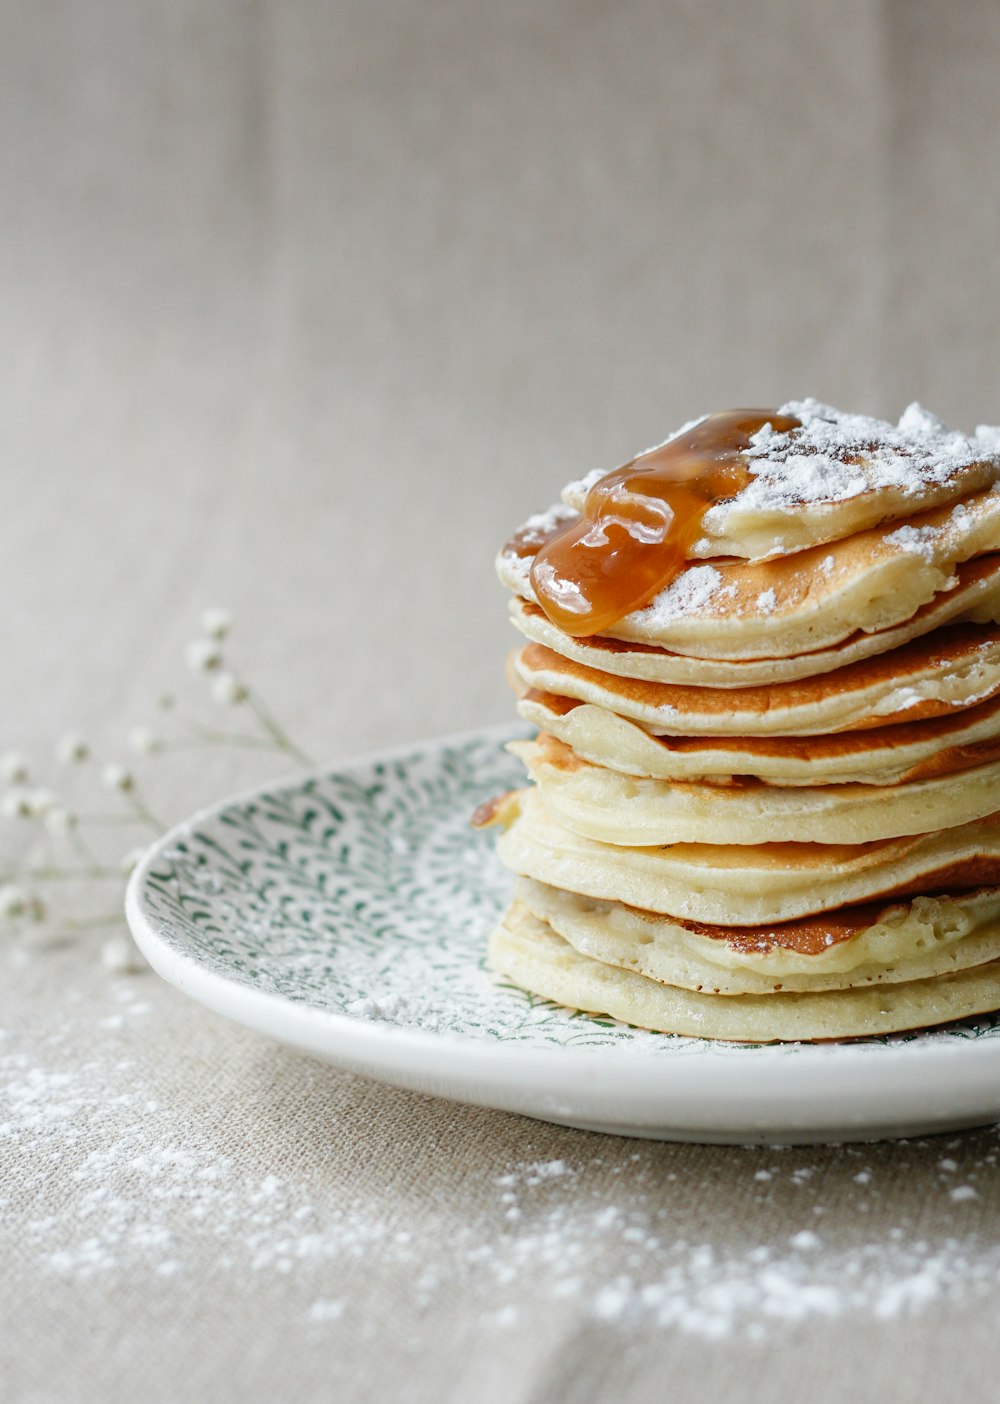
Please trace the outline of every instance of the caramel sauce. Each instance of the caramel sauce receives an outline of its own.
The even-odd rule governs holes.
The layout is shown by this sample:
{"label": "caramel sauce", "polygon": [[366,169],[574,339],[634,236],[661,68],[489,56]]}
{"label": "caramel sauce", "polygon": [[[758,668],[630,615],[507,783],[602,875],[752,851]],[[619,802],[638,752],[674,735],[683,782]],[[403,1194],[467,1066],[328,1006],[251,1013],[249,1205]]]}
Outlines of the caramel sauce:
{"label": "caramel sauce", "polygon": [[753,435],[769,422],[779,434],[800,426],[800,420],[768,410],[741,409],[714,414],[680,435],[606,475],[590,489],[580,516],[550,532],[520,532],[506,549],[519,556],[532,556],[531,579],[536,598],[550,620],[566,633],[578,637],[595,635],[647,604],[681,572],[708,508],[735,495],[752,480],[743,456]]}
{"label": "caramel sauce", "polygon": [[[803,955],[818,955],[834,946],[853,939],[876,923],[881,913],[888,909],[885,902],[875,902],[833,911],[774,925],[745,929],[727,928],[724,938],[731,949],[749,953],[766,953],[776,949],[790,950]],[[712,935],[712,928],[700,928],[701,934]],[[697,924],[687,923],[698,929]]]}
{"label": "caramel sauce", "polygon": [[506,828],[516,815],[519,791],[508,791],[488,799],[475,808],[469,821],[472,828],[483,829],[499,824]]}
{"label": "caramel sauce", "polygon": [[[752,954],[767,954],[777,949],[790,951],[803,955],[819,955],[833,947],[855,938],[875,924],[881,914],[900,904],[878,900],[873,902],[840,908],[833,911],[773,924],[747,927],[716,926],[685,918],[671,917],[675,924],[694,934],[725,943],[731,950]],[[640,910],[632,908],[641,918],[647,915]]]}
{"label": "caramel sauce", "polygon": [[[902,905],[897,901],[883,899],[775,924],[743,928],[713,926],[688,919],[670,918],[679,926],[698,935],[725,942],[731,950],[752,954],[767,954],[777,949],[791,951],[801,955],[820,955],[834,946],[852,940],[877,923],[882,915]],[[951,885],[943,890],[937,884],[913,894],[941,897],[973,894],[990,890],[979,881],[969,884]]]}
{"label": "caramel sauce", "polygon": [[506,797],[505,794],[487,800],[478,805],[470,816],[469,822],[471,827],[478,829],[490,827],[498,821],[499,812]]}

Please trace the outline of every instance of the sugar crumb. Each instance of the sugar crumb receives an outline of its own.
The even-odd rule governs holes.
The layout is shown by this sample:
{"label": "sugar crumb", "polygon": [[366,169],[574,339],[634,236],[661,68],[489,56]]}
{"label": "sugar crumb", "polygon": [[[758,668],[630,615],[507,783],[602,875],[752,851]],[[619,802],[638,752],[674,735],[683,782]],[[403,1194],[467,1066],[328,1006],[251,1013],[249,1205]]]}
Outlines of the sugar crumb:
{"label": "sugar crumb", "polygon": [[808,1251],[821,1247],[821,1240],[818,1235],[809,1230],[803,1230],[790,1237],[789,1242],[791,1247],[800,1251]]}
{"label": "sugar crumb", "polygon": [[343,1301],[324,1299],[316,1300],[309,1309],[309,1320],[314,1323],[324,1323],[339,1320],[344,1313],[345,1305]]}

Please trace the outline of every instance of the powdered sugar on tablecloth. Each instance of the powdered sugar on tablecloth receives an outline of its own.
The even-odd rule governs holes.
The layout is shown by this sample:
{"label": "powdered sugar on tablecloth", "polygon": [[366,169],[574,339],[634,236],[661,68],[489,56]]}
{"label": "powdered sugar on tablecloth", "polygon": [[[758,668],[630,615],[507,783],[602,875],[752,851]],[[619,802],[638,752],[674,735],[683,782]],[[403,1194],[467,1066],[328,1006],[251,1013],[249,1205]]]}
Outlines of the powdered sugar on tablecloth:
{"label": "powdered sugar on tablecloth", "polygon": [[[997,1162],[994,1135],[977,1137],[978,1155],[960,1161],[930,1141],[897,1147],[892,1175],[917,1173],[941,1197],[939,1237],[903,1222],[876,1233],[864,1231],[882,1190],[869,1148],[848,1146],[823,1151],[731,1148],[730,1195],[740,1196],[735,1216],[710,1240],[675,1211],[668,1185],[683,1175],[684,1148],[642,1147],[623,1156],[617,1144],[571,1139],[560,1158],[524,1158],[499,1167],[463,1215],[448,1203],[421,1207],[420,1219],[410,1224],[394,1197],[357,1195],[334,1203],[293,1174],[257,1174],[216,1151],[210,1135],[159,1102],[128,1062],[101,1055],[82,1065],[34,1059],[0,1040],[0,1130],[5,1166],[0,1223],[17,1230],[22,1250],[34,1255],[37,1270],[79,1282],[121,1274],[184,1279],[209,1250],[217,1272],[300,1275],[308,1292],[307,1324],[324,1332],[354,1327],[352,1303],[343,1294],[343,1269],[375,1258],[409,1283],[416,1302],[429,1307],[459,1291],[480,1303],[484,1329],[515,1329],[525,1313],[523,1283],[530,1276],[533,1304],[573,1299],[589,1317],[627,1329],[649,1324],[711,1340],[734,1336],[765,1339],[796,1323],[852,1317],[885,1320],[957,1304],[993,1291],[1000,1269],[1000,1244],[977,1228],[979,1183],[989,1184]],[[760,1242],[753,1232],[753,1207],[779,1195],[787,1230],[777,1242]],[[845,1185],[853,1196],[849,1219],[831,1227]],[[22,1206],[30,1195],[37,1209],[25,1223]],[[615,1265],[607,1276],[594,1272],[601,1262]]]}

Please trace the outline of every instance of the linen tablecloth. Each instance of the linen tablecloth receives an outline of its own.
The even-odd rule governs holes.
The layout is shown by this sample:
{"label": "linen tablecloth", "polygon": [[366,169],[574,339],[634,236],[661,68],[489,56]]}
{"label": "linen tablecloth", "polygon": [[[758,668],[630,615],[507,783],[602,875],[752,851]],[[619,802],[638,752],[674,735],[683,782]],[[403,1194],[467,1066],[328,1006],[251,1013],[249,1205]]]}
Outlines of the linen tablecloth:
{"label": "linen tablecloth", "polygon": [[[290,731],[326,763],[397,742],[499,721],[513,713],[501,672],[509,632],[490,557],[510,529],[580,472],[620,461],[698,411],[810,395],[889,416],[917,397],[962,427],[997,419],[999,249],[994,170],[1000,13],[991,3],[721,3],[392,4],[389,0],[66,3],[0,7],[0,423],[1,747],[29,755],[35,784],[64,786],[53,752],[64,732],[86,735],[102,763],[125,760],[129,727],[173,725],[156,698],[212,709],[183,655],[206,606],[235,610],[231,652]],[[5,1401],[513,1401],[928,1398],[981,1390],[997,1367],[997,1132],[910,1143],[778,1150],[656,1144],[592,1135],[395,1091],[337,1072],[222,1021],[147,974],[107,969],[98,927],[58,939],[5,929],[0,942],[0,1390]],[[199,762],[179,750],[144,760],[150,806],[169,820],[288,767],[285,759],[221,747]],[[107,899],[89,887],[69,899],[69,916],[101,916]],[[0,852],[23,852],[30,829],[10,822]]]}

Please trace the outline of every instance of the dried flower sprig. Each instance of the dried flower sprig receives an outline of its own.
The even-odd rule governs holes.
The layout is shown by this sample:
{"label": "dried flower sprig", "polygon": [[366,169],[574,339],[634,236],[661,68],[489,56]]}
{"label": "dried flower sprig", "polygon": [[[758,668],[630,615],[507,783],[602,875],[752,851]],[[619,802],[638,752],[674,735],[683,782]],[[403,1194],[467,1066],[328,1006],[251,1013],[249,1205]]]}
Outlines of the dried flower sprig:
{"label": "dried flower sprig", "polygon": [[[141,968],[144,962],[122,927],[121,901],[113,911],[87,917],[61,915],[52,892],[73,884],[91,894],[102,883],[122,885],[145,852],[137,836],[161,835],[168,826],[149,805],[135,765],[170,752],[217,746],[236,746],[285,755],[300,766],[310,767],[315,763],[278,722],[257,693],[230,662],[226,649],[233,621],[229,610],[213,609],[202,614],[200,634],[186,648],[187,667],[208,679],[208,696],[217,706],[240,710],[250,729],[206,723],[181,711],[173,694],[159,698],[160,726],[134,725],[125,738],[136,764],[101,758],[86,737],[71,732],[55,746],[55,759],[64,774],[64,788],[75,789],[67,773],[74,769],[119,802],[115,809],[78,809],[67,794],[34,784],[32,764],[17,750],[0,755],[0,817],[28,826],[31,839],[25,857],[0,859],[0,923],[16,930],[41,929],[70,938],[87,932],[105,935],[100,958],[109,969],[121,972]],[[103,857],[114,832],[128,838],[128,849],[114,860]]]}

